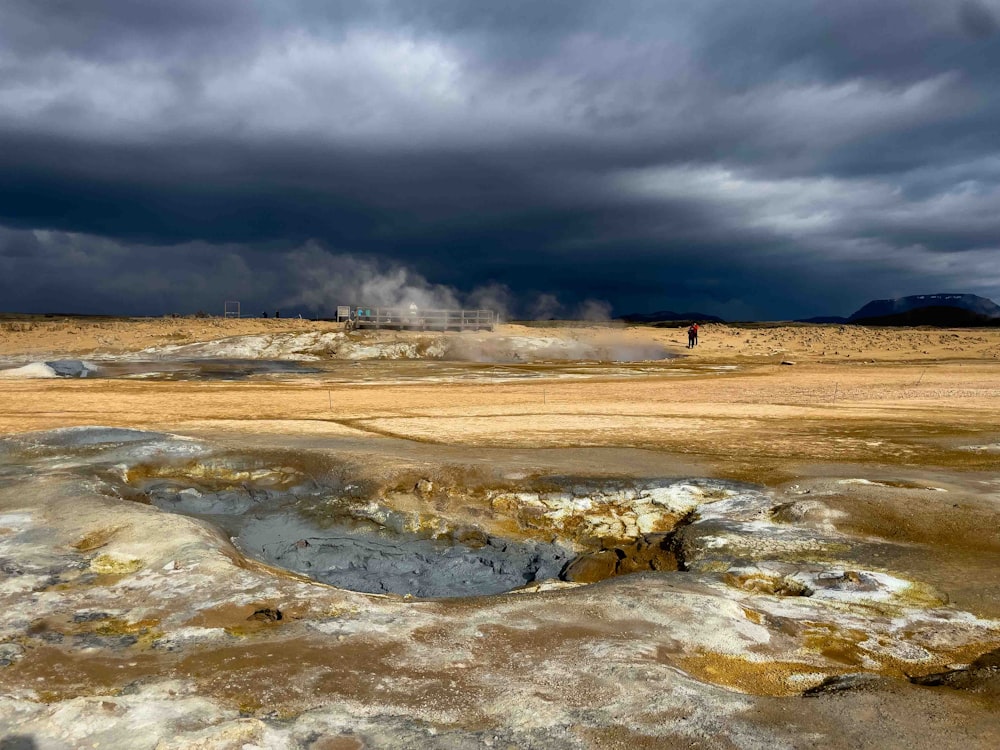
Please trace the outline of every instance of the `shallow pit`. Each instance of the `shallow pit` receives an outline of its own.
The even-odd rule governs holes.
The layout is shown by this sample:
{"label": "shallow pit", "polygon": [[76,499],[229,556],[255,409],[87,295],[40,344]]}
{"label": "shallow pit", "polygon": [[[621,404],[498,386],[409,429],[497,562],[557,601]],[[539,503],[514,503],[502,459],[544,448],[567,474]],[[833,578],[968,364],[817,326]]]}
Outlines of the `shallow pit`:
{"label": "shallow pit", "polygon": [[398,478],[389,487],[349,479],[342,469],[297,463],[293,456],[205,455],[160,461],[146,453],[138,464],[111,466],[105,476],[110,494],[202,520],[223,531],[244,555],[338,587],[363,592],[434,598],[496,595],[543,582],[591,583],[627,573],[679,571],[676,530],[689,523],[694,506],[727,498],[733,492],[718,483],[599,481],[559,476],[535,477],[497,484],[421,480],[400,487]]}
{"label": "shallow pit", "polygon": [[[491,596],[520,589],[549,590],[547,583],[589,584],[632,573],[688,571],[714,577],[745,592],[767,596],[862,600],[915,600],[904,581],[886,581],[867,572],[879,556],[826,524],[801,526],[805,518],[779,511],[786,507],[760,488],[723,480],[588,478],[570,475],[496,474],[463,466],[364,467],[320,452],[221,450],[201,441],[123,429],[87,428],[37,433],[0,441],[12,454],[53,469],[79,471],[99,480],[105,494],[198,519],[224,532],[243,555],[337,587],[361,592],[430,598]],[[761,565],[768,569],[739,571],[734,567]],[[941,598],[921,595],[922,602]]]}
{"label": "shallow pit", "polygon": [[556,577],[574,555],[571,551],[554,544],[518,541],[489,536],[473,530],[430,537],[393,531],[373,524],[348,523],[319,530],[290,515],[250,521],[234,541],[247,554],[335,586],[361,592],[409,595],[416,597],[457,597],[495,595]]}
{"label": "shallow pit", "polygon": [[[681,570],[674,528],[686,524],[690,517],[662,512],[663,531],[616,538],[593,536],[602,526],[589,527],[586,515],[596,503],[578,498],[589,489],[576,486],[577,496],[560,490],[549,494],[525,492],[519,514],[496,500],[515,497],[499,489],[492,505],[508,513],[477,527],[436,512],[430,499],[417,500],[426,510],[416,514],[393,509],[381,502],[352,494],[358,488],[350,483],[334,492],[317,486],[267,487],[244,482],[236,486],[195,488],[187,476],[180,481],[155,477],[136,480],[131,495],[119,491],[119,496],[151,503],[163,510],[202,519],[223,530],[244,555],[338,587],[361,592],[434,598],[496,595],[549,580],[585,584],[635,572],[665,572]],[[530,504],[544,498],[556,506],[550,520]],[[516,523],[520,532],[506,536],[486,529]],[[602,489],[613,497],[624,491],[620,482],[612,482]],[[561,504],[580,504],[573,514],[567,514]],[[288,484],[287,468],[278,472]],[[632,488],[639,498],[645,490]]]}
{"label": "shallow pit", "polygon": [[239,550],[251,557],[340,588],[361,592],[434,598],[496,595],[538,582],[557,578],[576,553],[556,543],[507,539],[470,527],[412,530],[412,518],[371,503],[359,504],[346,497],[340,502],[317,491],[288,491],[242,486],[208,492],[167,482],[154,482],[144,493],[158,508],[206,520],[225,531]]}

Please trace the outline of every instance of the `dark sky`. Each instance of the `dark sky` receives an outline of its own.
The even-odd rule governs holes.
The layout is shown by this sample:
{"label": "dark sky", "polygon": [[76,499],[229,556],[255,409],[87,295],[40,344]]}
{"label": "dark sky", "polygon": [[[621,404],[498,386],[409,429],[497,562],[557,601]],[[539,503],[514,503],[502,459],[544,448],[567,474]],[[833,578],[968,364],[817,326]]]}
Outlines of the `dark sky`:
{"label": "dark sky", "polygon": [[0,0],[0,310],[149,314],[221,310],[225,299],[240,299],[244,311],[327,312],[337,303],[502,304],[514,315],[599,315],[663,309],[703,311],[736,320],[850,313],[871,298],[935,292],[971,292],[1000,299],[1000,0],[619,0],[389,1],[335,0]]}

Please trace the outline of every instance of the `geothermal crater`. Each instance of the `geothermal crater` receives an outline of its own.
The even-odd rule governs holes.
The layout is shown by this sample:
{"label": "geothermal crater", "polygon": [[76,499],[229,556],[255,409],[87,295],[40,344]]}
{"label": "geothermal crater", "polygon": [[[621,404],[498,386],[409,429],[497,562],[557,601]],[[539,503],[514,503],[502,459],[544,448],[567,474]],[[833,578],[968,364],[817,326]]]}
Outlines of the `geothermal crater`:
{"label": "geothermal crater", "polygon": [[[455,696],[457,711],[492,710],[526,672],[539,674],[537,686],[563,691],[567,676],[583,672],[602,685],[585,696],[591,706],[629,670],[642,672],[617,699],[623,706],[650,705],[675,691],[717,697],[729,690],[761,696],[819,695],[899,682],[981,691],[994,683],[1000,623],[948,605],[946,596],[905,569],[891,569],[906,545],[841,532],[846,515],[830,505],[841,490],[867,484],[813,483],[782,496],[742,482],[700,479],[629,479],[501,472],[462,465],[347,463],[331,451],[242,449],[177,436],[123,429],[73,428],[0,439],[1,559],[5,590],[33,600],[30,619],[11,606],[0,617],[0,667],[12,688],[60,700],[127,680],[147,701],[185,680],[212,701],[303,717],[320,694],[332,705],[347,699],[359,710],[377,700],[394,711],[424,706],[421,689]],[[898,487],[894,493],[927,492],[923,488]]]}
{"label": "geothermal crater", "polygon": [[411,529],[407,517],[375,504],[355,509],[332,498],[246,489],[204,493],[191,487],[178,491],[158,485],[149,491],[153,503],[161,509],[209,519],[228,534],[241,552],[264,562],[302,574],[321,582],[354,591],[432,597],[471,596],[501,593],[533,582],[555,578],[574,553],[556,544],[533,541],[520,541],[489,535],[473,527],[455,528],[437,532]]}
{"label": "geothermal crater", "polygon": [[[117,496],[203,520],[222,530],[245,555],[337,587],[360,592],[426,597],[488,596],[546,582],[591,583],[617,575],[646,571],[674,571],[678,568],[676,527],[688,522],[692,512],[680,503],[685,493],[705,494],[706,488],[665,480],[659,483],[599,482],[549,476],[514,486],[438,486],[423,478],[411,489],[378,493],[351,481],[322,482],[291,466],[270,467],[260,458],[244,455],[174,463],[145,461],[129,468],[117,466],[108,486]],[[469,519],[467,505],[485,502],[491,512]],[[709,492],[721,496],[730,491],[716,481]]]}

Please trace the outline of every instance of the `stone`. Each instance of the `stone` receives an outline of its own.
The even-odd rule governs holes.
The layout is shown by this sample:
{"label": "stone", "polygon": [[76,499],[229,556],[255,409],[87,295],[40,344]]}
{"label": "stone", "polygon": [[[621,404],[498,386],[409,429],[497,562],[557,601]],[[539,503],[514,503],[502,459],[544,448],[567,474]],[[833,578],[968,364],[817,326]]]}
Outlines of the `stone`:
{"label": "stone", "polygon": [[599,552],[582,555],[569,563],[560,575],[561,580],[582,583],[593,583],[614,576],[616,572],[619,558],[612,550],[604,550]]}
{"label": "stone", "polygon": [[249,621],[279,621],[283,619],[283,614],[278,608],[263,608],[257,610],[246,619]]}
{"label": "stone", "polygon": [[4,667],[9,666],[22,657],[24,653],[24,649],[20,645],[13,643],[2,643],[0,646],[0,667]]}

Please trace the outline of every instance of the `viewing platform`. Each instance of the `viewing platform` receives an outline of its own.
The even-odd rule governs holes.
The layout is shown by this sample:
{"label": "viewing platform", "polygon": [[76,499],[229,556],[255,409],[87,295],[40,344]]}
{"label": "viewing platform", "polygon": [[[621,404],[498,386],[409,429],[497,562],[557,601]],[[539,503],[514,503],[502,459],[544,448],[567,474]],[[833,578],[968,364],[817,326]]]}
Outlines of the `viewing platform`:
{"label": "viewing platform", "polygon": [[348,306],[339,306],[336,320],[344,322],[347,330],[368,329],[456,331],[493,331],[498,321],[498,316],[493,310],[485,309],[472,310],[458,309],[420,309],[414,306],[403,308]]}

